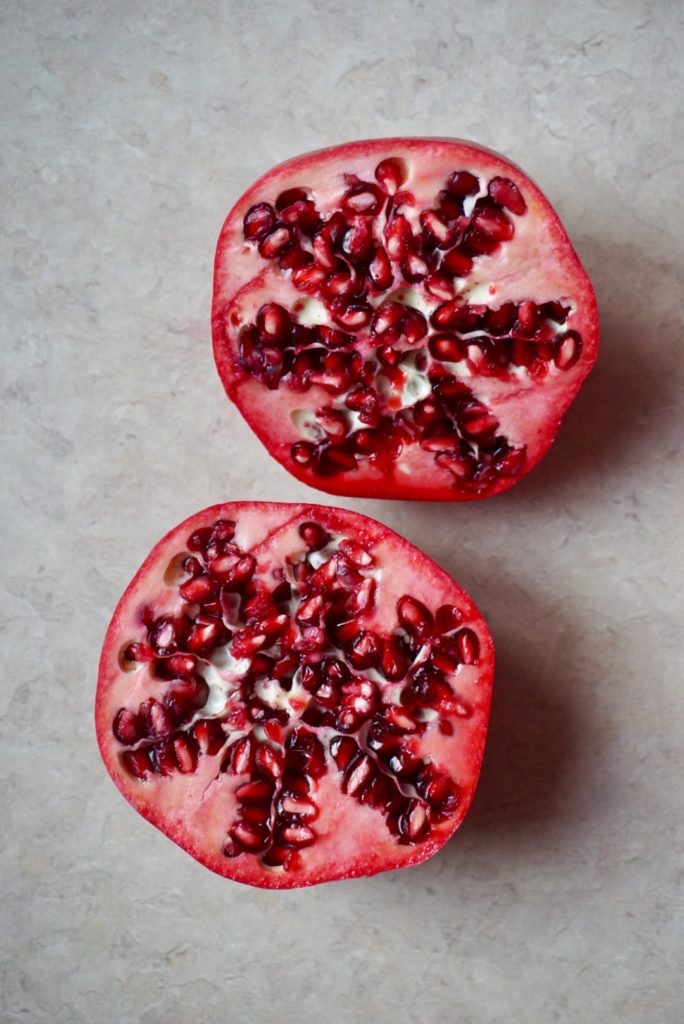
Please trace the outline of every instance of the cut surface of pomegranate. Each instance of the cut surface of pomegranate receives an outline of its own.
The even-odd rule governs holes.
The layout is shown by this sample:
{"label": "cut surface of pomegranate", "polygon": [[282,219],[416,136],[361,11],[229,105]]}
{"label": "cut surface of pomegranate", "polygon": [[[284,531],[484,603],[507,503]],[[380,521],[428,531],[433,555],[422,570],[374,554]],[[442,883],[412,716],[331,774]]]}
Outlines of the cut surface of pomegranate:
{"label": "cut surface of pomegranate", "polygon": [[507,490],[541,459],[554,439],[564,415],[596,359],[599,323],[593,289],[553,208],[532,181],[502,157],[468,142],[438,139],[387,139],[351,143],[290,159],[261,177],[234,206],[221,231],[216,254],[212,324],[216,364],[227,393],[274,457],[300,480],[333,494],[435,500],[471,500]]}
{"label": "cut surface of pomegranate", "polygon": [[231,879],[266,888],[293,888],[416,864],[436,853],[463,820],[474,794],[487,731],[494,662],[492,638],[474,603],[448,575],[413,545],[373,520],[350,511],[303,504],[236,502],[207,508],[178,526],[156,545],[120,600],[104,640],[96,701],[96,731],[104,763],[120,791],[141,814],[208,868]]}

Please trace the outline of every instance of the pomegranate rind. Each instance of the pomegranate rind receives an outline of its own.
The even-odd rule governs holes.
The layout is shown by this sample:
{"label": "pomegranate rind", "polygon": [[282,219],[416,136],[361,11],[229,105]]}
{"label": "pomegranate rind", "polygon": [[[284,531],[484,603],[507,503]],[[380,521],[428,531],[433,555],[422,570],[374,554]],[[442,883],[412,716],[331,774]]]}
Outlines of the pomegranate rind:
{"label": "pomegranate rind", "polygon": [[[369,518],[346,510],[303,504],[236,502],[208,507],[175,527],[152,550],[119,600],[106,634],[100,661],[95,707],[96,734],[103,761],[117,788],[140,814],[203,865],[225,877],[261,888],[284,889],[361,876],[418,864],[435,854],[461,824],[473,799],[485,746],[494,671],[494,645],[487,626],[471,598],[437,565],[401,536]],[[221,852],[236,808],[235,787],[249,778],[216,773],[221,755],[200,756],[196,772],[138,779],[125,770],[120,756],[126,749],[113,734],[112,725],[119,708],[144,698],[151,684],[143,671],[138,680],[121,668],[120,653],[131,638],[140,635],[143,609],[168,610],[177,590],[167,582],[169,565],[186,546],[189,534],[220,519],[236,520],[240,544],[263,554],[287,531],[303,521],[312,521],[362,542],[375,556],[383,572],[377,618],[378,629],[392,618],[398,595],[407,591],[428,605],[455,604],[463,614],[463,623],[476,633],[481,648],[478,667],[468,666],[472,715],[456,721],[454,735],[444,736],[435,729],[422,749],[457,781],[460,802],[453,816],[435,826],[427,839],[415,845],[399,845],[379,813],[342,793],[339,780],[331,768],[318,784],[316,798],[321,812],[314,824],[318,841],[299,853],[300,867],[287,871],[269,868],[251,855],[228,858]]]}
{"label": "pomegranate rind", "polygon": [[[226,393],[276,461],[302,482],[332,494],[415,500],[458,501],[487,497],[508,490],[538,464],[553,443],[565,415],[596,360],[598,345],[598,311],[593,287],[553,207],[535,183],[522,170],[497,153],[463,140],[432,138],[390,138],[350,143],[309,153],[276,166],[254,183],[232,208],[222,228],[216,249],[212,326],[215,362]],[[344,187],[345,170],[373,183],[374,167],[387,156],[404,160],[415,169],[407,187],[417,194],[434,195],[455,168],[468,168],[486,181],[499,176],[513,182],[524,196],[528,211],[515,219],[515,236],[491,256],[478,257],[468,287],[492,284],[491,305],[496,308],[508,300],[567,301],[573,306],[564,328],[577,332],[582,338],[581,357],[568,369],[550,373],[542,379],[522,378],[519,383],[488,377],[472,381],[475,396],[490,406],[498,418],[501,431],[513,445],[525,446],[524,464],[512,475],[500,475],[485,487],[476,490],[456,488],[452,474],[419,448],[406,458],[401,471],[361,461],[355,471],[326,476],[292,459],[291,446],[303,438],[289,418],[299,401],[307,408],[329,403],[330,395],[316,385],[302,397],[283,387],[270,391],[239,364],[236,324],[244,324],[264,301],[299,298],[273,262],[267,263],[243,237],[243,216],[256,202],[271,201],[285,189],[306,185],[315,191],[321,210],[332,209]],[[394,285],[425,292],[422,285],[409,285],[399,279]]]}

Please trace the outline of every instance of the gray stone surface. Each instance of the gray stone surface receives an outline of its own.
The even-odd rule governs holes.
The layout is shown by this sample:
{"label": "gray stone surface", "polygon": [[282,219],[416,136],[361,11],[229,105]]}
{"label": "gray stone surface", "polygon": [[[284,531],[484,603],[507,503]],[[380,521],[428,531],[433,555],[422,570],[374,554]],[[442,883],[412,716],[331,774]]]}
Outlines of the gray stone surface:
{"label": "gray stone surface", "polygon": [[[614,1021],[673,1024],[682,1020],[683,689],[682,684],[682,119],[684,18],[676,2],[371,2],[211,3],[5,0],[0,11],[2,250],[2,683],[0,690],[2,861],[0,1016],[3,1022],[74,1024],[363,1021],[393,1024]],[[405,133],[467,136],[506,153],[536,178],[556,205],[596,285],[604,322],[601,358],[545,463],[509,496],[467,507],[340,501],[382,519],[423,547],[470,590],[489,618],[500,651],[496,698],[482,785],[468,821],[440,855],[416,870],[287,894],[261,892],[229,883],[200,867],[128,808],[101,767],[91,721],[99,646],[113,605],[151,544],[182,517],[214,501],[232,498],[315,499],[273,462],[223,396],[211,359],[208,322],[214,243],[227,208],[256,175],[286,156],[349,138]]]}

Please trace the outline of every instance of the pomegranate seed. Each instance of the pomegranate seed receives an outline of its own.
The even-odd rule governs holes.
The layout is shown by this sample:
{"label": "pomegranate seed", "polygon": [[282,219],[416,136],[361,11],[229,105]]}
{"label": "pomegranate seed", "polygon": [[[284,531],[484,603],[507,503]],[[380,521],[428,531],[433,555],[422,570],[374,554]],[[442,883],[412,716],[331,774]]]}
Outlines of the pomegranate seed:
{"label": "pomegranate seed", "polygon": [[138,715],[126,708],[121,708],[115,717],[113,724],[113,732],[119,742],[125,745],[132,745],[145,735],[145,728],[144,723]]}
{"label": "pomegranate seed", "polygon": [[282,250],[279,257],[279,267],[283,269],[295,270],[300,269],[313,263],[313,256],[301,247],[297,245],[291,245]]}
{"label": "pomegranate seed", "polygon": [[372,229],[367,221],[363,219],[356,219],[342,237],[342,251],[353,263],[368,263],[372,257],[374,248]]}
{"label": "pomegranate seed", "polygon": [[496,462],[497,468],[502,475],[510,476],[515,475],[520,472],[525,462],[526,454],[526,447],[514,449]]}
{"label": "pomegranate seed", "polygon": [[347,347],[354,343],[354,339],[352,335],[324,325],[320,325],[318,329],[320,339],[324,342],[327,347],[333,349]]}
{"label": "pomegranate seed", "polygon": [[207,574],[190,579],[180,586],[179,591],[184,600],[190,603],[201,603],[215,596],[217,589],[216,583]]}
{"label": "pomegranate seed", "polygon": [[367,755],[361,753],[353,760],[347,769],[344,778],[342,787],[343,791],[349,795],[353,795],[359,791],[370,779],[374,771],[372,763],[370,759]]}
{"label": "pomegranate seed", "polygon": [[318,233],[313,240],[313,246],[314,256],[316,261],[320,267],[327,271],[333,271],[337,268],[338,262],[338,258],[335,252],[330,238],[322,233]]}
{"label": "pomegranate seed", "polygon": [[330,750],[337,767],[342,771],[346,770],[357,753],[359,749],[355,741],[349,737],[334,736],[330,743]]}
{"label": "pomegranate seed", "polygon": [[561,370],[567,370],[574,366],[579,358],[581,350],[581,340],[579,335],[573,331],[569,331],[562,335],[559,335],[554,345],[554,353],[553,357],[556,367]]}
{"label": "pomegranate seed", "polygon": [[140,706],[140,710],[144,717],[146,722],[148,735],[155,737],[164,737],[169,735],[173,729],[173,724],[166,709],[153,698],[146,701]]}
{"label": "pomegranate seed", "polygon": [[448,362],[458,362],[463,360],[467,355],[467,345],[459,338],[454,335],[441,333],[433,335],[430,339],[428,344],[429,350],[433,357],[441,361]]}
{"label": "pomegranate seed", "polygon": [[375,580],[371,578],[367,578],[356,590],[350,599],[349,604],[349,610],[359,614],[373,607],[375,600],[376,585]]}
{"label": "pomegranate seed", "polygon": [[436,611],[435,622],[436,632],[440,634],[445,634],[457,628],[462,622],[462,614],[456,606],[450,605],[443,605]]}
{"label": "pomegranate seed", "polygon": [[283,794],[280,799],[278,805],[279,811],[285,814],[298,816],[307,819],[315,819],[318,815],[318,809],[314,803],[305,797]]}
{"label": "pomegranate seed", "polygon": [[494,415],[487,411],[482,414],[473,416],[465,421],[462,426],[462,430],[470,436],[476,438],[480,438],[495,431],[498,427],[498,421]]}
{"label": "pomegranate seed", "polygon": [[386,249],[387,253],[391,259],[401,259],[405,253],[414,246],[414,240],[410,225],[406,218],[401,214],[397,214],[388,223],[385,228]]}
{"label": "pomegranate seed", "polygon": [[369,324],[371,319],[372,312],[370,308],[367,304],[358,302],[348,303],[343,298],[337,298],[332,300],[330,307],[331,314],[336,323],[343,327],[357,330]]}
{"label": "pomegranate seed", "polygon": [[434,297],[446,302],[455,296],[455,289],[452,280],[445,274],[439,271],[434,271],[425,278],[425,288]]}
{"label": "pomegranate seed", "polygon": [[520,303],[518,307],[518,328],[520,332],[530,335],[534,334],[538,323],[538,311],[534,302],[527,300]]}
{"label": "pomegranate seed", "polygon": [[170,742],[156,744],[149,748],[148,752],[151,765],[154,772],[165,776],[173,774],[177,769],[173,746]]}
{"label": "pomegranate seed", "polygon": [[421,602],[409,595],[405,595],[397,602],[397,614],[400,625],[412,636],[423,638],[431,635],[433,628],[433,619],[432,615],[425,605]]}
{"label": "pomegranate seed", "polygon": [[374,633],[370,631],[362,631],[353,642],[349,654],[349,660],[354,668],[362,669],[374,666],[379,662],[381,656],[382,650],[380,638]]}
{"label": "pomegranate seed", "polygon": [[176,622],[172,619],[166,617],[162,617],[155,621],[149,631],[148,636],[150,644],[157,654],[163,656],[172,654],[176,650],[178,642],[178,631]]}
{"label": "pomegranate seed", "polygon": [[300,465],[308,465],[312,460],[315,453],[315,449],[313,445],[308,442],[301,441],[295,443],[291,446],[290,453],[294,462]]}
{"label": "pomegranate seed", "polygon": [[404,709],[394,706],[389,706],[385,712],[385,716],[389,724],[396,729],[406,732],[413,732],[417,728],[416,723]]}
{"label": "pomegranate seed", "polygon": [[194,739],[190,736],[186,734],[178,736],[173,739],[173,748],[177,764],[179,769],[182,774],[189,774],[195,771],[197,764],[198,749]]}
{"label": "pomegranate seed", "polygon": [[447,253],[444,257],[441,264],[440,269],[447,274],[453,277],[466,277],[472,269],[473,265],[473,260],[465,253],[458,248],[454,248]]}
{"label": "pomegranate seed", "polygon": [[382,246],[377,246],[368,267],[368,277],[370,282],[375,289],[379,291],[387,290],[391,286],[393,277],[390,261],[385,250]]}
{"label": "pomegranate seed", "polygon": [[381,659],[380,667],[383,674],[389,681],[396,681],[404,678],[409,667],[409,663],[403,642],[399,636],[393,634],[385,639]]}
{"label": "pomegranate seed", "polygon": [[245,215],[243,223],[244,233],[245,238],[251,241],[260,240],[274,227],[276,220],[276,216],[273,207],[267,203],[258,203],[250,208]]}
{"label": "pomegranate seed", "polygon": [[327,273],[323,267],[311,264],[294,269],[292,276],[292,281],[294,285],[298,290],[308,292],[314,292],[318,290],[326,279]]}
{"label": "pomegranate seed", "polygon": [[492,309],[488,310],[486,318],[487,322],[487,327],[491,334],[496,335],[503,335],[512,328],[516,318],[516,310],[515,305],[511,302],[506,302],[498,309]]}
{"label": "pomegranate seed", "polygon": [[327,533],[320,524],[313,522],[304,522],[299,527],[299,534],[310,551],[315,551],[319,550],[327,545],[331,539],[330,534]]}
{"label": "pomegranate seed", "polygon": [[534,344],[526,341],[515,340],[511,347],[511,353],[510,360],[513,365],[527,367],[531,366],[535,359],[536,355]]}
{"label": "pomegranate seed", "polygon": [[309,846],[316,840],[316,835],[314,831],[306,825],[301,824],[299,825],[289,825],[279,828],[278,833],[278,837],[281,842],[298,849]]}
{"label": "pomegranate seed", "polygon": [[421,763],[418,758],[405,748],[402,748],[392,753],[387,762],[387,766],[392,773],[402,780],[409,780],[415,775]]}
{"label": "pomegranate seed", "polygon": [[376,185],[366,182],[360,182],[347,191],[342,198],[342,209],[349,215],[376,216],[381,210],[384,204],[385,198],[382,192]]}
{"label": "pomegranate seed", "polygon": [[227,635],[225,629],[219,620],[211,616],[199,615],[192,627],[186,643],[189,650],[199,654],[206,653],[221,640],[227,640]]}
{"label": "pomegranate seed", "polygon": [[417,310],[412,308],[407,308],[402,319],[401,329],[403,334],[410,344],[415,344],[427,335],[428,325],[424,315]]}
{"label": "pomegranate seed", "polygon": [[297,622],[308,625],[318,625],[322,609],[323,611],[324,601],[322,595],[315,595],[302,603],[297,610],[295,617]]}
{"label": "pomegranate seed", "polygon": [[145,778],[148,772],[152,771],[152,766],[147,751],[141,749],[133,751],[127,750],[121,756],[121,762],[128,772],[135,777],[141,779]]}
{"label": "pomegranate seed", "polygon": [[508,179],[500,177],[495,177],[489,182],[488,191],[490,197],[498,204],[504,207],[517,215],[521,215],[525,213],[527,209],[525,200],[517,186],[513,182]]}
{"label": "pomegranate seed", "polygon": [[239,822],[230,830],[229,835],[232,839],[245,849],[252,852],[264,849],[267,845],[270,837],[268,829],[264,826],[244,821]]}
{"label": "pomegranate seed", "polygon": [[224,764],[231,766],[234,774],[245,774],[251,772],[254,762],[254,743],[250,734],[236,742],[229,750]]}
{"label": "pomegranate seed", "polygon": [[461,299],[454,299],[437,307],[432,314],[430,322],[435,329],[442,330],[457,326],[461,326],[466,308]]}
{"label": "pomegranate seed", "polygon": [[420,216],[420,222],[423,229],[439,248],[446,249],[454,243],[456,233],[453,227],[448,224],[446,220],[441,214],[434,210],[424,210]]}
{"label": "pomegranate seed", "polygon": [[271,800],[274,790],[272,783],[262,780],[247,782],[237,787],[235,793],[238,800],[245,804],[262,804]]}
{"label": "pomegranate seed", "polygon": [[202,719],[195,724],[193,732],[202,753],[213,756],[223,747],[226,737],[218,720],[214,719]]}
{"label": "pomegranate seed", "polygon": [[398,826],[400,834],[406,837],[411,841],[415,841],[424,835],[429,827],[429,823],[428,810],[427,806],[417,799],[411,799],[407,803],[398,820]]}
{"label": "pomegranate seed", "polygon": [[347,434],[349,429],[347,416],[341,411],[328,406],[317,410],[315,416],[317,421],[330,439],[343,439]]}
{"label": "pomegranate seed", "polygon": [[470,628],[466,628],[459,631],[456,635],[456,640],[461,658],[462,662],[467,665],[473,665],[478,663],[480,648],[479,641],[475,633]]}
{"label": "pomegranate seed", "polygon": [[348,472],[356,469],[357,467],[355,456],[350,452],[343,448],[338,448],[328,447],[321,454],[318,465],[319,472],[325,475],[332,475],[342,472]]}
{"label": "pomegranate seed", "polygon": [[255,754],[255,764],[261,771],[275,779],[279,779],[283,773],[285,761],[284,756],[281,752],[265,744],[261,744],[257,746]]}
{"label": "pomegranate seed", "polygon": [[462,198],[471,195],[475,195],[480,189],[478,178],[470,172],[464,171],[460,171],[452,174],[447,183],[447,189],[458,197]]}
{"label": "pomegranate seed", "polygon": [[[502,242],[512,239],[514,232],[514,226],[505,213],[492,203],[481,199],[476,206],[472,223],[476,229],[478,234],[482,233],[494,242]],[[468,240],[472,243],[472,239]]]}
{"label": "pomegranate seed", "polygon": [[372,566],[374,562],[373,556],[360,544],[345,539],[340,545],[340,549],[346,557],[353,565],[366,568]]}
{"label": "pomegranate seed", "polygon": [[276,227],[263,237],[259,244],[258,249],[261,256],[266,259],[272,259],[280,255],[282,251],[292,243],[292,229],[284,225],[276,226]]}
{"label": "pomegranate seed", "polygon": [[187,679],[191,678],[197,666],[197,662],[195,658],[189,655],[183,654],[176,654],[164,660],[164,667],[171,676]]}
{"label": "pomegranate seed", "polygon": [[407,281],[411,283],[416,283],[422,281],[431,270],[426,260],[416,253],[408,251],[401,263],[402,274]]}
{"label": "pomegranate seed", "polygon": [[[325,771],[325,755],[323,745],[309,730],[299,728],[293,731],[288,738],[286,745],[287,749],[286,757],[288,769],[294,768],[306,773],[310,777],[316,779],[321,777]],[[308,787],[303,790],[299,788],[294,791],[302,794],[308,792]]]}
{"label": "pomegranate seed", "polygon": [[[245,556],[235,563],[227,572],[223,581],[225,586],[230,590],[240,589],[253,575],[256,568],[256,562],[253,556],[250,554]],[[208,568],[212,571],[211,563]]]}
{"label": "pomegranate seed", "polygon": [[407,176],[404,161],[394,158],[386,158],[379,163],[375,169],[375,177],[389,195],[394,195],[401,187]]}
{"label": "pomegranate seed", "polygon": [[265,343],[272,343],[281,344],[289,337],[291,329],[291,318],[287,311],[276,303],[272,302],[262,305],[256,316],[256,327],[261,341]]}
{"label": "pomegranate seed", "polygon": [[377,334],[383,334],[391,328],[398,328],[401,324],[404,318],[405,312],[405,307],[400,303],[388,300],[386,300],[379,305],[373,317],[371,328],[372,333]]}

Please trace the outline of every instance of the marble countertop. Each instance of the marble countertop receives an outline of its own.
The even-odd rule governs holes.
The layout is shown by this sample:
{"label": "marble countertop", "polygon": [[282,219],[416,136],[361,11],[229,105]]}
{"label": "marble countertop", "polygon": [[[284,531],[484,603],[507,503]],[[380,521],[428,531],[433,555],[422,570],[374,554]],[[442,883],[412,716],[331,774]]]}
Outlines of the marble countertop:
{"label": "marble countertop", "polygon": [[[4,1022],[192,1024],[374,1020],[377,1024],[611,1022],[670,1024],[682,1021],[684,703],[682,679],[682,393],[682,123],[684,12],[675,2],[602,0],[590,6],[536,2],[237,2],[8,0],[0,13],[2,256],[2,585],[0,1017]],[[502,150],[534,177],[556,205],[597,289],[602,315],[601,358],[545,462],[519,487],[492,502],[459,507],[339,500],[383,520],[420,545],[470,590],[490,620],[500,658],[484,776],[468,821],[440,855],[413,870],[281,895],[228,883],[197,865],[125,804],[102,769],[93,733],[92,707],[100,643],[115,601],[153,542],[181,518],[210,503],[231,498],[316,499],[270,459],[224,396],[212,362],[208,325],[214,243],[226,211],[253,178],[282,158],[345,139],[396,134],[456,135]]]}

